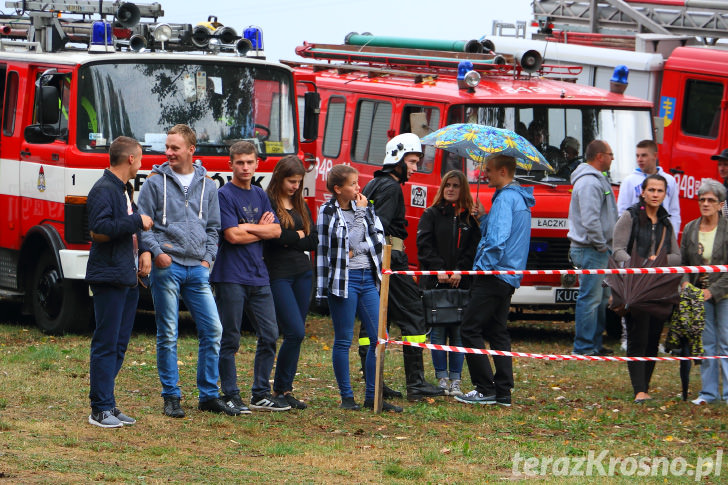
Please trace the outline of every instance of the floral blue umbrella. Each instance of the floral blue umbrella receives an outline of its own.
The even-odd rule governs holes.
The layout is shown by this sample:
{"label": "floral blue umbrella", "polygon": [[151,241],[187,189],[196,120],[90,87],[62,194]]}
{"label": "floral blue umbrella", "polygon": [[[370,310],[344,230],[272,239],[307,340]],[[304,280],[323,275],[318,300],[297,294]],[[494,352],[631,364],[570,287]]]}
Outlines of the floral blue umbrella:
{"label": "floral blue umbrella", "polygon": [[553,171],[552,167],[539,151],[527,140],[523,137],[510,130],[472,123],[459,123],[446,126],[422,138],[422,143],[471,159],[476,162],[482,167],[488,157],[498,154],[515,157],[518,167],[528,171],[535,170],[542,170]]}

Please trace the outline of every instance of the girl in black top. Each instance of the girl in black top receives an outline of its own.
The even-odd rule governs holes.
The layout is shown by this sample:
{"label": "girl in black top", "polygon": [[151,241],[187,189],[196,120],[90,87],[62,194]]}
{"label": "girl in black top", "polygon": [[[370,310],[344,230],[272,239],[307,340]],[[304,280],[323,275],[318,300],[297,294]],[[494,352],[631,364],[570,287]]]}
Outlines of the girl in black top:
{"label": "girl in black top", "polygon": [[[472,270],[474,258],[480,237],[478,223],[471,213],[474,205],[468,182],[464,173],[458,170],[453,170],[445,174],[431,207],[425,210],[418,225],[417,238],[418,259],[422,270]],[[440,387],[449,395],[461,395],[460,385],[464,354],[432,350],[433,363]],[[464,288],[469,288],[469,279],[458,274],[454,275],[422,276],[419,283],[423,289],[430,289],[437,285]],[[459,325],[433,327],[430,334],[431,344],[447,344],[448,337],[451,346],[462,346]]]}
{"label": "girl in black top", "polygon": [[279,350],[273,386],[273,395],[284,398],[293,408],[306,409],[306,404],[292,396],[293,383],[299,358],[301,343],[305,335],[305,319],[308,312],[312,285],[312,263],[307,252],[316,250],[317,238],[316,228],[309,209],[304,200],[302,192],[305,169],[300,159],[292,154],[284,157],[277,163],[267,190],[267,194],[281,224],[281,237],[267,241],[264,252],[264,258],[269,274],[278,325],[284,340]]}

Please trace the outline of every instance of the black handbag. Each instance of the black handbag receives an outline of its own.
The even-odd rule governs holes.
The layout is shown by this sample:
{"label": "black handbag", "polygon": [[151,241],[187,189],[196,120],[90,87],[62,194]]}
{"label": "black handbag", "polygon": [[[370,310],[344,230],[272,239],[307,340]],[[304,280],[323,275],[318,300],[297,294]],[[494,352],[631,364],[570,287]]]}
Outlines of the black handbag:
{"label": "black handbag", "polygon": [[428,326],[438,326],[457,325],[461,323],[466,309],[470,299],[470,289],[464,289],[454,288],[449,287],[437,287],[422,291],[422,299],[425,317],[425,321]]}

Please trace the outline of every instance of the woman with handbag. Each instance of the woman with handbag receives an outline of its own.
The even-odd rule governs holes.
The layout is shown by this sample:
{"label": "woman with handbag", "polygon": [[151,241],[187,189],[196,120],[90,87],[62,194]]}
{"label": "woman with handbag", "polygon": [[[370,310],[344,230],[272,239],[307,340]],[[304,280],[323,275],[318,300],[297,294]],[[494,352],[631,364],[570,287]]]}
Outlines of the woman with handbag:
{"label": "woman with handbag", "polygon": [[[698,191],[698,198],[701,217],[690,222],[685,227],[681,241],[682,265],[719,265],[728,264],[728,220],[721,216],[721,207],[726,199],[726,189],[720,182],[711,179],[703,180]],[[702,273],[683,276],[683,288],[690,283],[701,290],[704,302],[705,324],[702,334],[702,341],[705,355],[726,355],[728,351],[728,273]],[[697,405],[720,402],[721,398],[728,403],[728,360],[704,360],[701,364],[701,375],[702,387],[698,397],[691,402]],[[722,394],[720,389],[721,374],[723,381]]]}
{"label": "woman with handbag", "polygon": [[[379,294],[378,290],[381,276],[381,265],[384,231],[380,220],[376,217],[373,206],[360,191],[358,180],[358,171],[349,165],[336,165],[328,172],[327,187],[332,195],[331,199],[321,206],[317,219],[318,241],[316,256],[317,268],[317,298],[327,297],[334,330],[334,342],[332,348],[332,364],[342,400],[340,408],[350,410],[359,410],[360,406],[355,402],[350,382],[349,353],[353,337],[355,315],[358,316],[368,335],[374,336],[378,334]],[[373,409],[374,404],[377,339],[371,338],[366,361],[366,383],[364,407]],[[402,412],[402,408],[382,401],[382,411]]]}
{"label": "woman with handbag", "polygon": [[[661,251],[667,253],[667,265],[678,265],[680,261],[680,249],[677,243],[675,232],[670,222],[668,213],[662,206],[667,190],[667,180],[659,174],[647,176],[642,184],[642,193],[638,202],[625,211],[619,219],[614,229],[613,242],[614,251],[613,258],[617,263],[624,263],[634,258],[635,250],[640,258],[654,260]],[[656,356],[661,334],[666,318],[658,317],[646,310],[633,308],[626,314],[627,330],[627,356]],[[635,396],[634,403],[643,403],[650,398],[648,392],[650,380],[655,366],[654,360],[647,362],[628,362],[628,369]]]}
{"label": "woman with handbag", "polygon": [[[423,214],[418,225],[417,238],[418,259],[422,270],[470,270],[473,266],[473,262],[480,236],[477,220],[471,215],[474,205],[468,182],[464,173],[458,170],[453,170],[445,174],[432,204]],[[446,393],[453,396],[462,394],[460,386],[464,355],[460,353],[432,350],[432,359],[439,385]],[[453,292],[453,298],[442,298],[458,301],[458,290],[468,290],[470,283],[469,278],[457,274],[452,275],[424,276],[420,278],[420,286],[424,291]],[[462,346],[459,321],[447,324],[440,324],[433,322],[430,338],[432,344],[449,344],[455,346]],[[433,308],[425,308],[426,314],[432,313]],[[430,300],[425,298],[425,305]]]}

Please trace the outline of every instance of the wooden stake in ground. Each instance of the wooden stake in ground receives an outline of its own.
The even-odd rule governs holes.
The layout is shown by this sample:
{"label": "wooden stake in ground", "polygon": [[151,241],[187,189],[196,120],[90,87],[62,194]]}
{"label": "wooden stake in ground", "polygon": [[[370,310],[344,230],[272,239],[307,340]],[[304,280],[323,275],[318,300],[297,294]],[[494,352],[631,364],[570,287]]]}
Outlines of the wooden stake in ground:
{"label": "wooden stake in ground", "polygon": [[[388,298],[390,274],[383,274],[381,280],[379,310],[379,315],[376,354],[375,389],[374,404],[373,408],[375,413],[381,413],[382,409],[383,381],[383,365],[386,346],[380,342],[388,337],[386,333],[387,317]],[[392,245],[386,244],[383,248],[382,270],[390,270],[391,256]]]}

